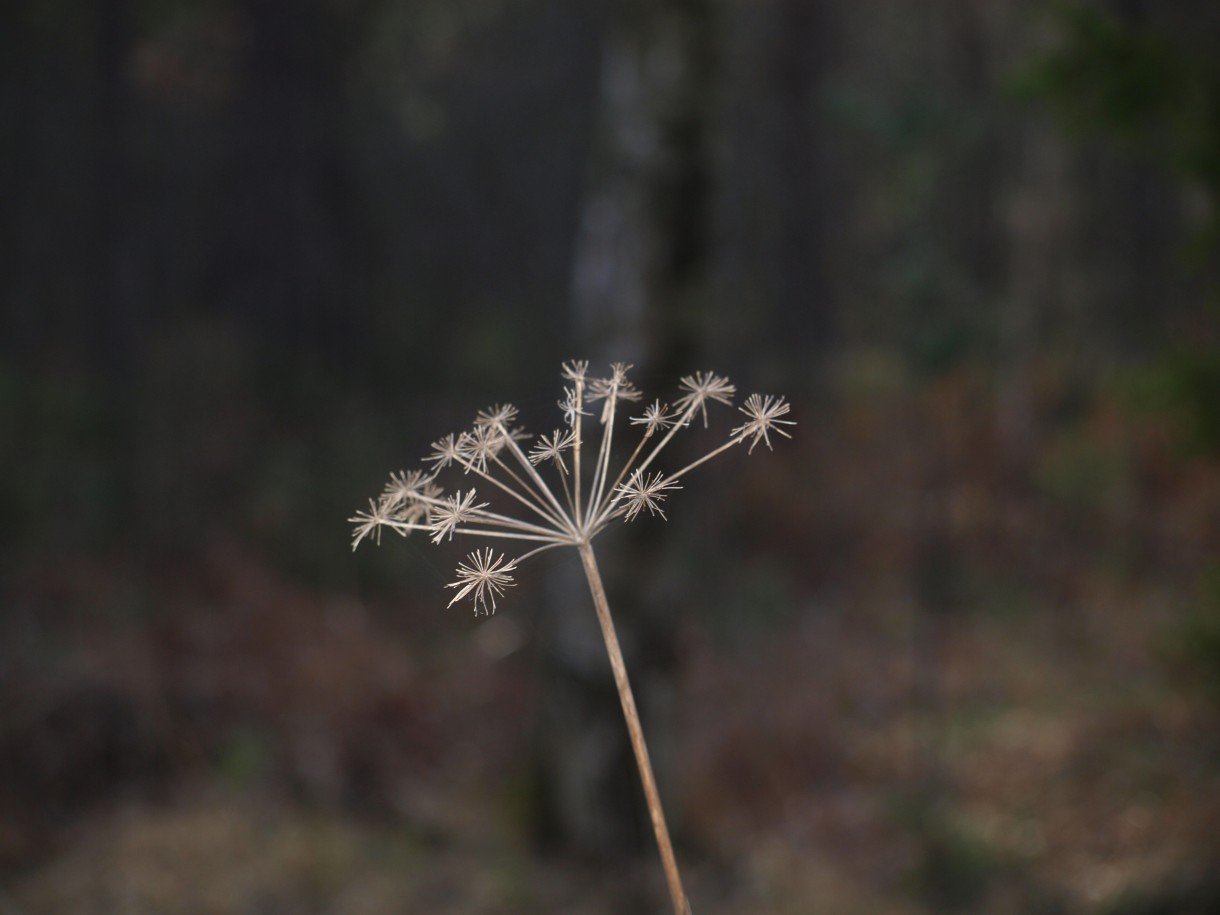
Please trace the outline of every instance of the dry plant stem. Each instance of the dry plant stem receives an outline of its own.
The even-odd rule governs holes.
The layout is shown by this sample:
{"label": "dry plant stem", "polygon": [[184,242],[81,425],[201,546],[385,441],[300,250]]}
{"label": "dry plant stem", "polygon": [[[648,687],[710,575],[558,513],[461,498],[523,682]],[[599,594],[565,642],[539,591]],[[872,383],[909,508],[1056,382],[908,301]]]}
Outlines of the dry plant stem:
{"label": "dry plant stem", "polygon": [[690,915],[690,908],[684,892],[634,698],[595,557],[589,541],[582,541],[578,546],[604,639],[645,793],[650,816],[661,856],[675,915]]}
{"label": "dry plant stem", "polygon": [[[709,402],[731,406],[736,387],[726,378],[705,371],[681,378],[681,394],[671,407],[658,399],[629,425],[646,427],[617,476],[611,469],[619,402],[639,400],[642,393],[627,380],[628,365],[613,362],[611,377],[587,379],[587,361],[574,360],[563,365],[563,377],[572,383],[560,404],[568,430],[534,438],[514,425],[517,409],[504,403],[478,413],[472,430],[437,440],[425,461],[432,469],[393,474],[382,495],[353,517],[353,549],[367,538],[379,543],[383,526],[404,535],[416,530],[428,533],[436,544],[460,535],[520,541],[530,548],[513,559],[483,546],[457,567],[454,601],[471,598],[475,613],[494,613],[497,599],[512,584],[518,565],[536,554],[561,546],[574,546],[580,552],[615,679],[676,915],[689,915],[689,905],[684,894],[638,714],[590,541],[616,518],[632,521],[643,512],[665,518],[664,503],[684,475],[737,445],[748,444],[748,454],[762,441],[770,449],[772,435],[791,439],[790,405],[780,396],[753,394],[737,409],[745,417],[720,446],[673,473],[645,473],[680,429],[690,427],[698,413],[706,429]],[[531,520],[491,511],[489,502],[479,502],[475,487],[446,493],[436,480],[441,470],[452,467],[480,478],[526,509]],[[587,482],[581,470],[585,425],[600,425],[600,444]],[[562,486],[562,500],[534,466],[550,460]],[[586,394],[600,403],[600,420],[585,424]],[[534,444],[529,456],[517,442],[532,439]],[[571,475],[563,454],[570,448],[572,463]]]}

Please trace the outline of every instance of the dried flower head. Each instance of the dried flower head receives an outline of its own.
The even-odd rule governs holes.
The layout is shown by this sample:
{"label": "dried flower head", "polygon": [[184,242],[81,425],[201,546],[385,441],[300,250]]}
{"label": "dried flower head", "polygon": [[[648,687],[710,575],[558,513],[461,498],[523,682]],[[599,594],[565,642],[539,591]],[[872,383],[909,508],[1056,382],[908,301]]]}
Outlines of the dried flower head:
{"label": "dried flower head", "polygon": [[382,495],[382,500],[387,510],[392,510],[402,505],[415,503],[419,496],[427,490],[428,486],[433,485],[431,476],[420,470],[413,470],[408,472],[400,471],[396,473],[392,473]]}
{"label": "dried flower head", "polygon": [[536,444],[531,451],[529,457],[530,462],[535,465],[548,460],[564,475],[569,473],[562,453],[572,448],[575,442],[575,434],[571,431],[556,430],[549,436],[545,435],[539,436]]}
{"label": "dried flower head", "polygon": [[650,515],[659,515],[664,519],[668,519],[659,504],[667,498],[666,491],[682,488],[681,486],[667,479],[659,472],[648,476],[637,469],[631,476],[628,482],[618,487],[618,491],[625,497],[626,504],[624,513],[627,521],[632,521],[642,509],[647,509]]}
{"label": "dried flower head", "polygon": [[568,380],[575,382],[583,383],[587,376],[589,365],[589,360],[571,360],[562,364],[562,377]]}
{"label": "dried flower head", "polygon": [[[498,404],[478,412],[470,429],[438,439],[425,459],[430,469],[393,473],[380,499],[353,517],[353,546],[369,538],[377,540],[384,526],[403,534],[422,529],[436,542],[467,536],[518,541],[528,548],[510,561],[476,553],[458,569],[456,599],[473,595],[476,612],[490,608],[504,583],[496,577],[536,553],[556,547],[586,545],[616,519],[635,520],[642,512],[665,519],[664,502],[687,472],[736,445],[745,444],[750,453],[760,441],[771,447],[771,432],[789,438],[789,406],[782,397],[751,395],[739,409],[747,420],[732,430],[727,440],[690,464],[671,471],[656,467],[677,431],[689,427],[697,413],[707,425],[709,404],[732,405],[735,385],[712,372],[697,372],[681,379],[679,394],[671,407],[658,399],[626,423],[636,441],[621,449],[627,456],[616,458],[622,435],[616,424],[622,403],[641,400],[641,393],[629,379],[630,365],[615,362],[606,377],[590,377],[587,362],[579,359],[563,365],[564,397],[559,403],[566,427],[533,439],[515,423],[519,412],[511,404]],[[436,479],[451,467],[478,484],[445,496]],[[584,453],[586,424],[595,430],[596,451]],[[506,508],[496,511],[479,495],[498,494]],[[602,404],[597,423],[586,423],[592,401]]]}
{"label": "dried flower head", "polygon": [[470,553],[467,562],[459,564],[457,568],[458,580],[445,586],[459,589],[448,606],[463,599],[472,594],[476,615],[480,609],[488,616],[496,610],[495,598],[503,595],[505,589],[515,585],[511,572],[515,569],[515,562],[505,561],[503,554],[494,558],[490,547]]}
{"label": "dried flower head", "polygon": [[517,408],[509,404],[491,406],[476,415],[474,423],[476,427],[498,426],[506,428],[510,426],[518,414]]}
{"label": "dried flower head", "polygon": [[692,412],[696,408],[700,411],[705,429],[708,423],[706,405],[709,400],[732,406],[732,396],[736,393],[736,388],[728,379],[709,372],[696,372],[692,375],[683,377],[680,381],[680,387],[686,392],[676,400],[676,406],[681,410]]}
{"label": "dried flower head", "polygon": [[369,499],[369,511],[359,511],[352,517],[347,520],[355,525],[352,541],[353,550],[366,538],[371,538],[380,546],[381,527],[386,523],[388,517],[381,500],[376,501]]}
{"label": "dried flower head", "polygon": [[488,503],[475,504],[476,490],[472,488],[463,495],[460,491],[449,497],[430,506],[428,526],[432,533],[432,541],[437,544],[447,537],[451,540],[454,533],[460,525],[477,517],[480,510],[487,507]]}
{"label": "dried flower head", "polygon": [[748,416],[748,421],[732,430],[731,434],[741,439],[750,438],[751,442],[748,450],[750,454],[760,440],[764,441],[770,451],[772,448],[768,433],[773,432],[791,439],[790,435],[781,425],[795,425],[795,421],[778,419],[790,412],[790,405],[781,397],[752,394],[738,410]]}
{"label": "dried flower head", "polygon": [[644,413],[640,416],[630,418],[630,425],[642,425],[646,427],[645,435],[650,436],[660,430],[673,426],[678,423],[678,419],[670,413],[670,407],[658,399],[651,405],[645,408]]}
{"label": "dried flower head", "polygon": [[495,461],[511,435],[505,426],[497,423],[480,423],[477,419],[474,428],[459,437],[459,449],[468,462],[466,469],[467,473],[476,467],[481,471],[486,471],[490,461]]}
{"label": "dried flower head", "polygon": [[570,427],[576,426],[578,416],[591,415],[581,409],[581,398],[576,389],[570,388],[564,388],[564,398],[557,403],[563,414],[564,422]]}
{"label": "dried flower head", "polygon": [[433,471],[435,473],[455,463],[461,464],[461,444],[460,437],[451,433],[433,443],[431,453],[423,459],[434,464]]}

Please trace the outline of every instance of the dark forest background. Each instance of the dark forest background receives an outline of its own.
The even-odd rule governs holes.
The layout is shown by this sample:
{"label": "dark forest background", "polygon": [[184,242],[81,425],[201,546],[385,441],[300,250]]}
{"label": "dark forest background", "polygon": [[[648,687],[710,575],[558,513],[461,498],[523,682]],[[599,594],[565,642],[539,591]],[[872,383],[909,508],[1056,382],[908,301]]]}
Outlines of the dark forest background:
{"label": "dark forest background", "polygon": [[592,606],[563,561],[537,563],[489,620],[444,608],[453,555],[414,538],[352,553],[347,518],[438,439],[493,402],[515,402],[537,432],[553,428],[562,359],[627,360],[648,396],[672,396],[679,376],[707,368],[792,401],[796,436],[772,452],[726,458],[674,497],[669,522],[641,522],[605,544],[608,575],[696,913],[1214,913],[1220,902],[1220,69],[1220,7],[1206,0],[839,2],[835,0],[14,0],[0,24],[0,915],[67,913],[660,912],[665,894],[603,655],[586,651]]}

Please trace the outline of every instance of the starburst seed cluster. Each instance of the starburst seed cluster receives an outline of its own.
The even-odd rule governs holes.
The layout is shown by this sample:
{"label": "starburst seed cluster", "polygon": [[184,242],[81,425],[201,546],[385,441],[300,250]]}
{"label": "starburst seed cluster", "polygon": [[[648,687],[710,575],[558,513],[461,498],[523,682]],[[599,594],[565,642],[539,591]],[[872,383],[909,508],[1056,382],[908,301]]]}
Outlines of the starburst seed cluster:
{"label": "starburst seed cluster", "polygon": [[[616,420],[643,396],[628,379],[629,364],[613,363],[609,377],[590,377],[586,360],[563,364],[564,395],[559,403],[564,425],[550,433],[534,437],[516,425],[517,409],[510,405],[498,405],[477,414],[472,429],[435,441],[422,469],[392,474],[382,494],[354,517],[353,549],[367,538],[379,542],[383,527],[403,535],[422,530],[437,544],[459,535],[518,542],[526,551],[511,560],[488,545],[475,550],[457,567],[452,604],[471,597],[475,613],[494,613],[497,598],[514,584],[513,571],[527,558],[554,547],[586,545],[616,519],[633,520],[643,512],[665,518],[664,504],[686,473],[734,446],[746,444],[750,454],[760,442],[772,448],[771,434],[790,438],[789,404],[780,396],[752,394],[737,409],[745,419],[730,430],[728,440],[680,469],[667,473],[653,467],[666,445],[698,416],[706,428],[709,404],[732,406],[736,388],[726,378],[704,371],[680,379],[680,395],[669,404],[656,400],[628,417],[627,430],[616,430]],[[628,456],[616,469],[612,464],[616,436],[635,439]],[[480,497],[479,490],[499,492],[509,509],[494,512]],[[443,472],[458,477],[458,485],[448,493],[438,481]],[[587,434],[598,443],[595,451],[585,451]]]}

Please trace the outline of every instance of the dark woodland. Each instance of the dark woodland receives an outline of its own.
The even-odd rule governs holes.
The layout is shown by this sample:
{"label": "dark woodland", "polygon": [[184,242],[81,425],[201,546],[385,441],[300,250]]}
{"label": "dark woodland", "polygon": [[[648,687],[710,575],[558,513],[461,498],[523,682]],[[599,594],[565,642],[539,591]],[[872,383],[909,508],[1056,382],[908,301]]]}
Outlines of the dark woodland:
{"label": "dark woodland", "polygon": [[665,911],[664,883],[588,593],[572,556],[539,557],[488,618],[446,603],[459,547],[392,535],[352,552],[350,518],[396,472],[490,404],[515,403],[534,432],[557,424],[563,360],[626,361],[647,398],[671,396],[681,376],[708,369],[792,403],[793,438],[709,464],[667,500],[668,521],[644,516],[608,536],[601,557],[694,914],[1210,915],[1220,910],[1220,4],[1205,0],[878,0],[10,0],[0,18],[0,915],[354,915],[384,913],[591,915]]}

